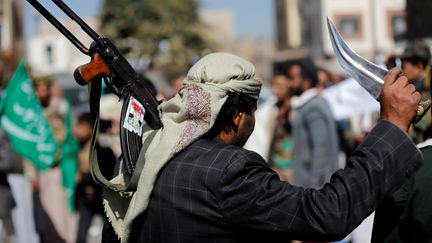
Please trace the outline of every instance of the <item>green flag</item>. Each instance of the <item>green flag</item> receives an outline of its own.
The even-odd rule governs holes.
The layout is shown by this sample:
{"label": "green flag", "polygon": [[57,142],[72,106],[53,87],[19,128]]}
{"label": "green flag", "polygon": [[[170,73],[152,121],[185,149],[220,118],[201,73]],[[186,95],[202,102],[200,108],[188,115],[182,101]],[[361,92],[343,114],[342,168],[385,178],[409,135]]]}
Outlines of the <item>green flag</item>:
{"label": "green flag", "polygon": [[62,145],[62,152],[60,165],[62,170],[62,186],[66,189],[68,198],[68,205],[71,212],[75,211],[75,204],[76,182],[76,177],[78,170],[78,157],[79,145],[77,140],[73,134],[72,129],[72,120],[71,111],[69,108],[66,114],[65,121],[66,134],[65,139]]}
{"label": "green flag", "polygon": [[49,168],[53,165],[56,153],[57,147],[58,146],[51,128],[44,114],[38,98],[35,93],[31,79],[26,66],[26,61],[22,60],[17,68],[5,91],[0,98],[0,125],[9,135],[10,140],[14,149],[24,157],[30,160],[36,165],[38,169],[44,170]]}

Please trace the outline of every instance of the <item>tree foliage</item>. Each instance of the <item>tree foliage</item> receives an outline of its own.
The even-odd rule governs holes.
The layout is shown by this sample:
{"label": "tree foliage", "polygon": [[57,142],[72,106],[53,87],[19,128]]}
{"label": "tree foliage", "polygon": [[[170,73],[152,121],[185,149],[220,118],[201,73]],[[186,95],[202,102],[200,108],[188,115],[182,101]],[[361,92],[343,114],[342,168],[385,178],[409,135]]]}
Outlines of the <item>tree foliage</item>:
{"label": "tree foliage", "polygon": [[131,57],[139,59],[143,58],[153,63],[164,71],[172,74],[186,71],[191,62],[198,57],[204,52],[212,49],[213,44],[202,35],[204,26],[200,21],[198,15],[198,2],[195,0],[117,0],[113,1],[105,0],[102,6],[101,18],[101,30],[103,34],[112,39],[121,50],[124,53]]}

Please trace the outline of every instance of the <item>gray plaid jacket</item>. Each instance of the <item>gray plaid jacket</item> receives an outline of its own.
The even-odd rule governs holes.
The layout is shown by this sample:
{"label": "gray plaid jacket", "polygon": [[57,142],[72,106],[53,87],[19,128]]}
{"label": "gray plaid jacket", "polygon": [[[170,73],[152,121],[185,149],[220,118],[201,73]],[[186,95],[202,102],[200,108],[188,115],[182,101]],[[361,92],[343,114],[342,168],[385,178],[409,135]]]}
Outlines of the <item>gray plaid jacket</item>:
{"label": "gray plaid jacket", "polygon": [[292,239],[301,240],[328,241],[340,239],[349,233],[378,206],[386,194],[394,191],[413,174],[422,162],[422,155],[405,133],[390,123],[381,121],[349,160],[345,169],[337,171],[323,188],[318,190],[297,187],[281,181],[258,154],[238,147],[224,144],[220,141],[201,139],[191,145],[169,162],[158,177],[147,211],[135,220],[132,235],[131,242],[205,242],[286,242]]}

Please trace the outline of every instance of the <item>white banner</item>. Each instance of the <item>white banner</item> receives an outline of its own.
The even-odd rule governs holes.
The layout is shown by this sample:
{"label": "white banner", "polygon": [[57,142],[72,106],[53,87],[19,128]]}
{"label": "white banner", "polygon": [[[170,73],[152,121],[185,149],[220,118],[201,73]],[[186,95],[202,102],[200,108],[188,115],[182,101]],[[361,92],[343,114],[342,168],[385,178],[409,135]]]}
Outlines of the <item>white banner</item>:
{"label": "white banner", "polygon": [[328,102],[331,108],[333,114],[336,120],[344,119],[353,117],[380,110],[380,105],[378,101],[373,98],[370,94],[353,79],[349,77],[349,79],[343,81],[324,90],[323,96]]}

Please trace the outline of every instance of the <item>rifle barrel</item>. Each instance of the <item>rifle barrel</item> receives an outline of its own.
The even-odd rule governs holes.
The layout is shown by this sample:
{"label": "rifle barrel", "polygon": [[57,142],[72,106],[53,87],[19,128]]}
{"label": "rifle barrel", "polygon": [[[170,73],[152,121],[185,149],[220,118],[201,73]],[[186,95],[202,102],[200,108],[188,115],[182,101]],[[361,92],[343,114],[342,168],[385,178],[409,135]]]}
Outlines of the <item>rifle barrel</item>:
{"label": "rifle barrel", "polygon": [[61,10],[79,25],[85,33],[86,32],[98,45],[102,46],[103,45],[103,41],[101,37],[88,25],[71,9],[61,0],[52,0]]}
{"label": "rifle barrel", "polygon": [[86,55],[90,55],[88,48],[84,45],[66,28],[44,7],[37,1],[39,0],[26,0],[55,27],[68,39],[83,53]]}

